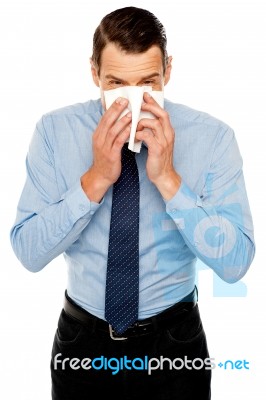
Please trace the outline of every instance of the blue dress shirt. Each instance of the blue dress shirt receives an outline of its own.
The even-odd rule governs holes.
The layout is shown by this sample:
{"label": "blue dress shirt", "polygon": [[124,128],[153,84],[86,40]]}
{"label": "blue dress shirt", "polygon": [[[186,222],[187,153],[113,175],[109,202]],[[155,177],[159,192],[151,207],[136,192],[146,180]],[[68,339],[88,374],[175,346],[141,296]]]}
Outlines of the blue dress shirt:
{"label": "blue dress shirt", "polygon": [[[249,207],[242,170],[242,161],[233,130],[228,125],[205,113],[165,100],[165,107],[175,131],[174,166],[182,178],[181,187],[170,201],[165,201],[157,189],[148,179],[146,173],[147,148],[144,144],[136,157],[139,170],[140,189],[140,300],[139,318],[143,319],[158,313],[175,303],[192,291],[195,284],[195,263],[198,258],[208,266],[225,281],[231,283],[238,281],[247,271],[253,259],[255,250],[252,219]],[[64,254],[68,270],[68,293],[81,307],[104,320],[105,285],[112,188],[107,192],[100,204],[90,201],[81,187],[80,178],[90,167],[93,161],[92,146],[92,135],[103,114],[102,102],[98,99],[81,104],[76,104],[45,114],[37,124],[26,159],[27,177],[18,206],[16,219],[11,231],[11,242],[15,253],[23,265],[32,272],[39,271],[60,254]]]}

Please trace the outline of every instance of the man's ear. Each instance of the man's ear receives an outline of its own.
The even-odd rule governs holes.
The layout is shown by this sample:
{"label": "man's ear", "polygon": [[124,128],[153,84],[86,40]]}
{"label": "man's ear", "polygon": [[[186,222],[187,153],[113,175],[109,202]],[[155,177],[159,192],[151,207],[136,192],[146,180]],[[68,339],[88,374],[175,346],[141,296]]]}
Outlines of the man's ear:
{"label": "man's ear", "polygon": [[171,74],[172,66],[172,56],[169,56],[167,62],[166,68],[164,76],[164,85],[165,85],[169,82]]}
{"label": "man's ear", "polygon": [[92,77],[94,82],[97,87],[99,87],[100,86],[99,79],[98,75],[97,70],[92,60],[90,58],[91,69]]}

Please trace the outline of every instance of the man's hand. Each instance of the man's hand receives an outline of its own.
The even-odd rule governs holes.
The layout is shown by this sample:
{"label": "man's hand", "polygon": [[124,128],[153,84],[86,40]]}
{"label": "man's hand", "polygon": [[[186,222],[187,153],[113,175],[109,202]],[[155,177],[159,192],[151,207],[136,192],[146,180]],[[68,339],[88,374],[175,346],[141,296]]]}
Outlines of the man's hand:
{"label": "man's hand", "polygon": [[98,126],[93,135],[93,164],[89,170],[81,177],[81,184],[84,191],[90,200],[96,202],[100,202],[106,192],[109,188],[119,177],[121,173],[121,149],[129,137],[130,133],[131,113],[129,113],[120,119],[118,118],[128,105],[128,100],[123,98],[118,98],[104,114]]}
{"label": "man's hand", "polygon": [[158,104],[148,93],[144,93],[144,102],[142,106],[142,110],[151,112],[156,118],[154,119],[143,119],[139,121],[138,128],[136,135],[136,139],[140,140],[145,142],[148,148],[148,156],[146,168],[148,177],[156,186],[165,200],[168,200],[172,198],[179,188],[181,183],[181,178],[174,169],[173,162],[174,131],[170,122],[168,113],[158,105]]}

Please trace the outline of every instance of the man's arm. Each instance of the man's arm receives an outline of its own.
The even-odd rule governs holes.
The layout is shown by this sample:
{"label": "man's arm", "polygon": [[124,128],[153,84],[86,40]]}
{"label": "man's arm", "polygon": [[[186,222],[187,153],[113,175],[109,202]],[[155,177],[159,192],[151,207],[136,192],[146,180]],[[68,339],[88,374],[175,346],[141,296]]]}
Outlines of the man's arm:
{"label": "man's arm", "polygon": [[131,121],[130,116],[125,116],[118,121],[118,117],[128,104],[120,99],[107,111],[101,120],[93,136],[93,153],[94,161],[92,166],[77,183],[61,196],[57,184],[56,169],[52,143],[48,139],[47,131],[51,132],[53,128],[49,118],[44,118],[38,123],[32,139],[26,161],[27,173],[26,182],[18,206],[16,221],[10,233],[12,247],[17,257],[26,268],[33,272],[39,271],[52,260],[63,252],[78,239],[81,233],[89,223],[94,214],[100,206],[100,202],[107,190],[118,177],[121,169],[121,148],[129,136],[129,132],[127,128]]}
{"label": "man's arm", "polygon": [[[147,174],[160,192],[166,203],[166,211],[172,218],[188,246],[195,255],[211,268],[224,280],[231,283],[235,282],[243,277],[247,271],[254,257],[255,249],[252,220],[244,180],[242,168],[242,161],[233,131],[222,129],[217,138],[215,149],[206,179],[205,187],[202,193],[194,193],[185,183],[174,169],[173,160],[174,132],[166,112],[160,108],[147,93],[144,98],[146,102],[143,106],[143,110],[152,112],[158,120],[140,120],[137,138],[146,142],[148,147]],[[153,132],[145,130],[147,127]]]}
{"label": "man's arm", "polygon": [[24,266],[30,271],[35,272],[40,270],[53,259],[60,254],[78,238],[80,234],[90,221],[93,215],[96,211],[99,205],[90,201],[83,191],[79,181],[61,196],[58,188],[55,163],[53,157],[53,151],[47,138],[47,132],[50,128],[50,118],[43,117],[37,124],[29,149],[26,160],[26,181],[18,204],[16,220],[10,234],[11,242],[14,251],[17,257]]}

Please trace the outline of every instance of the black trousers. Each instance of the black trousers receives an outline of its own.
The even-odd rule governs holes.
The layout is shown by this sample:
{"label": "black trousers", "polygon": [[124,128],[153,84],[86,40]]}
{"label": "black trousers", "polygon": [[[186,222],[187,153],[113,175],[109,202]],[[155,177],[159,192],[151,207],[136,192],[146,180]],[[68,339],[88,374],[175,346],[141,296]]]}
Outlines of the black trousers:
{"label": "black trousers", "polygon": [[209,400],[211,396],[211,367],[205,334],[197,303],[195,307],[178,315],[174,324],[169,329],[161,329],[150,334],[119,341],[113,340],[107,332],[90,329],[67,313],[63,309],[60,315],[53,345],[51,362],[52,400],[87,400],[101,398],[109,398],[119,400],[150,400]]}

